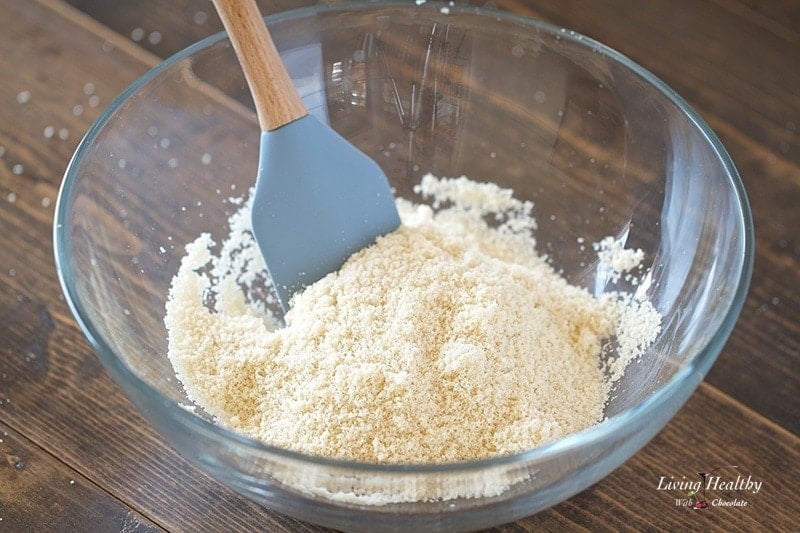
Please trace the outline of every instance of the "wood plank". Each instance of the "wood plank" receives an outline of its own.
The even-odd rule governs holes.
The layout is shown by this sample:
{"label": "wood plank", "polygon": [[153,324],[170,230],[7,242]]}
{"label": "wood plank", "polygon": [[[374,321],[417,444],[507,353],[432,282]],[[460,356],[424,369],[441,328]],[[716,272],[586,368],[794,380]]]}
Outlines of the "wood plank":
{"label": "wood plank", "polygon": [[0,510],[0,530],[7,531],[118,531],[133,533],[163,531],[154,523],[114,498],[91,481],[66,465],[5,424],[0,423]]}
{"label": "wood plank", "polygon": [[800,40],[800,35],[797,30],[800,26],[800,2],[782,0],[765,2],[760,0],[741,0],[737,1],[725,0],[711,0],[722,8],[749,19],[756,25],[774,33],[790,41]]}
{"label": "wood plank", "polygon": [[[223,30],[222,25],[214,10],[211,0],[176,0],[165,2],[156,0],[101,2],[94,0],[65,0],[71,5],[88,14],[121,35],[130,39],[145,49],[161,57],[166,57],[207,36]],[[264,16],[290,9],[312,5],[318,3],[314,0],[256,0]]]}

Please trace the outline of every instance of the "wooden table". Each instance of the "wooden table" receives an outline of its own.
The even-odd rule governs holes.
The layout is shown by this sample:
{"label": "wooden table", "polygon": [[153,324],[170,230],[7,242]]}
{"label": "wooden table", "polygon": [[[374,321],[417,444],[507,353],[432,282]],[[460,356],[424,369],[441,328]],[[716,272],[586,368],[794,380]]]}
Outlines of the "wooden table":
{"label": "wooden table", "polygon": [[[51,240],[54,203],[65,166],[84,131],[116,94],[164,57],[221,28],[209,2],[202,0],[0,0],[0,337],[0,530],[197,531],[322,530],[249,503],[186,463],[148,426],[104,371],[69,313],[56,279]],[[673,86],[711,125],[731,153],[743,177],[752,204],[756,229],[756,263],[752,286],[737,326],[710,374],[684,408],[648,446],[596,486],[545,512],[496,529],[502,531],[578,529],[659,529],[800,530],[800,418],[798,400],[800,373],[800,12],[800,1],[712,0],[654,0],[642,3],[617,0],[496,0],[487,4],[572,28],[622,51]],[[676,491],[657,490],[662,477],[693,478],[698,469],[731,464],[764,485],[757,494],[739,493],[747,507],[716,507],[698,512],[675,505]],[[265,0],[260,4],[265,14],[317,2],[313,0]]]}

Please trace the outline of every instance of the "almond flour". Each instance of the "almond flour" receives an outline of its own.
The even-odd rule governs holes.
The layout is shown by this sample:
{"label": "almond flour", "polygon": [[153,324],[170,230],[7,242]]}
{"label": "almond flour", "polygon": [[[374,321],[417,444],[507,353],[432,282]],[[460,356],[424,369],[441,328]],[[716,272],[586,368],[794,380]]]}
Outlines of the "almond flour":
{"label": "almond flour", "polygon": [[[402,227],[351,257],[342,268],[295,295],[282,328],[264,305],[266,270],[249,231],[249,201],[231,219],[231,236],[218,247],[206,233],[190,244],[170,290],[165,321],[169,336],[169,357],[189,398],[227,428],[269,444],[319,456],[378,463],[437,463],[470,460],[524,451],[600,422],[613,380],[652,342],[660,329],[660,317],[649,302],[614,293],[595,298],[587,290],[568,284],[535,250],[532,204],[514,199],[510,190],[465,179],[439,179],[428,175],[415,190],[435,207],[397,199]],[[611,338],[616,339],[617,354],[604,365],[601,353]]]}
{"label": "almond flour", "polygon": [[601,266],[610,269],[612,282],[618,281],[621,275],[640,266],[644,257],[644,251],[641,249],[625,249],[622,241],[611,236],[607,236],[600,241],[593,244],[593,248],[597,253]]}

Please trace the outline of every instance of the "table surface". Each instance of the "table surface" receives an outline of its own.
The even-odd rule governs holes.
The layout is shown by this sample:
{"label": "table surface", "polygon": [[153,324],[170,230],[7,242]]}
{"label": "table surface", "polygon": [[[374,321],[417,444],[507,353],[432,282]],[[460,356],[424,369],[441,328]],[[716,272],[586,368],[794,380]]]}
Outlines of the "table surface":
{"label": "table surface", "polygon": [[[116,530],[133,531],[166,530],[323,530],[248,502],[188,464],[142,419],[101,366],[69,312],[56,278],[52,247],[52,219],[57,190],[70,157],[83,133],[115,95],[164,57],[221,28],[208,0],[0,0],[0,459],[0,530]],[[756,230],[756,261],[751,289],[736,327],[706,380],[667,427],[631,460],[595,486],[544,512],[495,529],[501,531],[584,529],[655,529],[800,530],[800,418],[798,414],[800,327],[800,2],[771,0],[653,0],[643,3],[620,0],[496,0],[475,2],[546,20],[588,35],[620,51],[661,77],[690,103],[718,134],[740,170],[752,205]],[[660,478],[694,478],[698,469],[737,464],[741,475],[764,483],[759,493],[736,493],[748,505],[695,511],[675,505],[676,491],[658,490]],[[314,0],[266,0],[259,3],[265,15],[318,1]]]}

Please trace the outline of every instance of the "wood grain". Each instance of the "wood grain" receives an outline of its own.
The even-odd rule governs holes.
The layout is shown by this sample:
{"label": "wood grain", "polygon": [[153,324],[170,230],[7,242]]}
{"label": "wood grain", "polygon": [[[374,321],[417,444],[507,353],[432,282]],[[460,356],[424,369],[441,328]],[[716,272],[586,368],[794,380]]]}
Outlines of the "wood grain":
{"label": "wood grain", "polygon": [[254,0],[240,1],[214,0],[214,4],[233,45],[248,82],[262,131],[272,131],[307,115],[308,111],[299,97],[285,68]]}
{"label": "wood grain", "polygon": [[[118,2],[103,0],[66,0],[67,3],[85,12],[122,36],[131,40],[139,46],[163,58],[178,52],[188,45],[205,37],[223,30],[222,24],[214,9],[211,0],[174,0],[167,2],[155,0],[123,0]],[[287,10],[316,4],[318,0],[257,0],[257,5],[264,16]],[[152,38],[154,31],[158,37]],[[138,37],[134,42],[132,37]]]}
{"label": "wood grain", "polygon": [[0,423],[0,479],[4,480],[0,485],[0,531],[76,531],[89,529],[133,533],[155,532],[161,529],[132,509],[118,501],[102,489],[6,425]]}
{"label": "wood grain", "polygon": [[[53,205],[62,173],[80,136],[114,96],[161,58],[221,28],[210,2],[197,0],[68,1],[22,2],[0,0],[0,233],[0,429],[3,455],[20,457],[26,464],[22,471],[0,464],[0,530],[38,530],[78,524],[83,529],[161,528],[179,531],[324,531],[251,504],[202,474],[180,457],[149,427],[103,370],[63,302],[53,267],[51,237]],[[797,398],[800,392],[800,214],[800,63],[800,1],[657,0],[634,7],[620,0],[588,1],[494,0],[495,7],[542,18],[587,34],[627,54],[669,83],[709,122],[736,161],[751,200],[757,232],[756,265],[752,287],[738,324],[707,380],[661,434],[622,467],[590,489],[549,510],[495,531],[628,530],[798,530],[800,511],[800,421]],[[696,470],[735,463],[741,472],[763,481],[763,490],[746,498],[749,507],[693,511],[675,506],[675,493],[656,490],[660,476],[694,476]],[[264,14],[317,2],[276,0],[259,3]]]}

